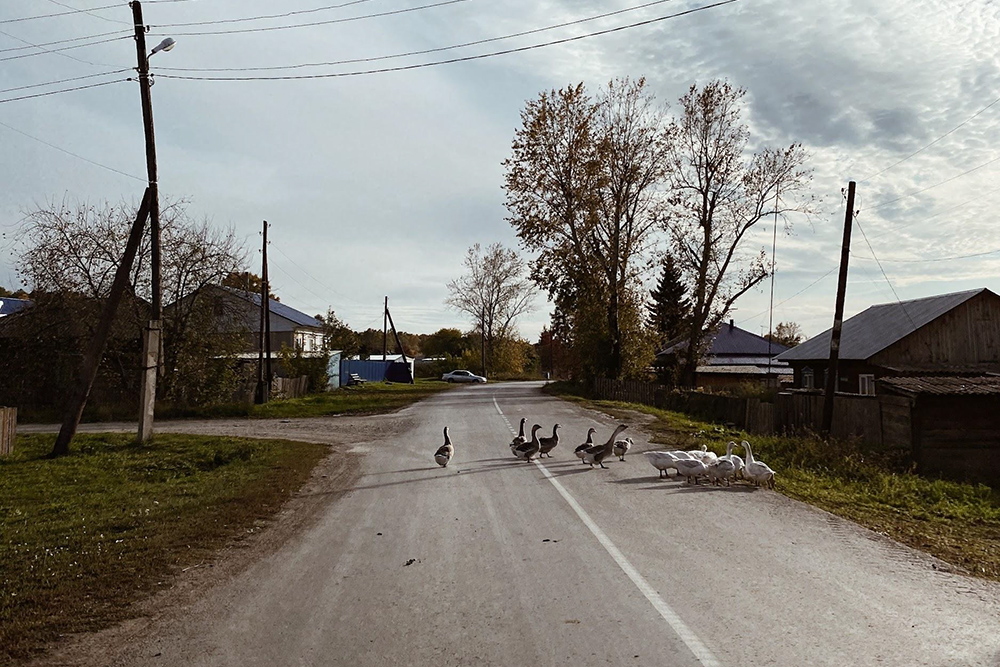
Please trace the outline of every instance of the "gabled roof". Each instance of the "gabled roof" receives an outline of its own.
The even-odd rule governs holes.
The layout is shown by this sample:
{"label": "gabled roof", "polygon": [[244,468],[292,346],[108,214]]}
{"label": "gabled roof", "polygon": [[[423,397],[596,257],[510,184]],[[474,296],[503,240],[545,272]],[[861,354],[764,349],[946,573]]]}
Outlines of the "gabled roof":
{"label": "gabled roof", "polygon": [[[319,328],[323,328],[323,323],[315,318],[273,299],[269,299],[269,308],[270,312],[286,319],[300,326]],[[222,287],[220,288],[249,301],[257,308],[261,308],[261,295],[258,293],[246,291],[228,287]]]}
{"label": "gabled roof", "polygon": [[[843,322],[839,359],[866,360],[941,316],[983,292],[994,294],[985,288],[885,304],[874,305]],[[778,356],[779,361],[818,360],[829,358],[832,333],[830,329]]]}
{"label": "gabled roof", "polygon": [[883,385],[899,391],[898,392],[914,396],[919,395],[1000,395],[1000,377],[994,376],[962,377],[946,376],[889,378],[878,381]]}
{"label": "gabled roof", "polygon": [[[748,355],[764,358],[763,364],[767,364],[767,356],[778,354],[790,348],[775,342],[770,342],[766,339],[751,332],[737,327],[731,322],[721,325],[711,340],[710,347],[706,353],[706,357],[728,357]],[[659,355],[677,354],[687,349],[688,342],[686,338],[672,341]]]}

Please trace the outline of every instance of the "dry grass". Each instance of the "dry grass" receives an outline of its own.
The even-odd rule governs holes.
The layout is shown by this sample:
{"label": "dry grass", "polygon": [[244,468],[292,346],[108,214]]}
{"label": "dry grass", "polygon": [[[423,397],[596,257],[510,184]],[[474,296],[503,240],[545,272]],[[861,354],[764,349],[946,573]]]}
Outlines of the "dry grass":
{"label": "dry grass", "polygon": [[771,437],[755,436],[697,420],[686,415],[635,404],[591,400],[576,387],[565,382],[546,385],[545,392],[607,412],[640,412],[655,418],[644,428],[653,434],[652,441],[684,449],[704,444],[717,453],[724,453],[727,441],[745,439],[752,443],[755,455],[777,471],[777,490],[787,496],[806,502],[933,555],[965,572],[990,579],[1000,580],[1000,492],[988,486],[923,477],[911,471],[905,452],[866,449],[856,442],[826,443],[815,437]]}

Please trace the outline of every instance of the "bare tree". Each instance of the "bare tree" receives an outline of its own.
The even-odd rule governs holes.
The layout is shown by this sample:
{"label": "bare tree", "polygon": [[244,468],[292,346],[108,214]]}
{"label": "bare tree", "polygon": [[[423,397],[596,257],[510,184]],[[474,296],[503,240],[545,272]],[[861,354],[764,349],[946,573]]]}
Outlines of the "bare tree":
{"label": "bare tree", "polygon": [[[206,221],[194,221],[187,214],[185,201],[168,202],[161,210],[162,285],[164,302],[169,304],[164,313],[164,366],[166,370],[164,396],[169,398],[181,384],[191,385],[198,381],[191,373],[214,385],[219,374],[213,359],[235,350],[234,340],[223,341],[220,332],[215,331],[215,304],[196,296],[204,286],[221,283],[228,274],[245,270],[248,254],[243,242],[232,229],[216,229]],[[23,249],[16,265],[21,278],[33,291],[67,296],[92,302],[106,297],[124,250],[135,213],[134,207],[126,204],[109,205],[72,204],[64,201],[42,207],[30,214],[19,238]],[[148,320],[137,312],[152,295],[148,261],[149,238],[146,234],[130,278],[131,292],[136,297],[127,301],[136,312],[129,314],[138,321]],[[88,319],[83,323],[89,327],[95,324]],[[186,392],[189,396],[194,388],[187,386]]]}
{"label": "bare tree", "polygon": [[694,86],[680,99],[681,115],[671,124],[671,142],[667,166],[671,194],[670,209],[663,219],[675,247],[675,258],[692,289],[688,347],[682,373],[684,383],[691,383],[707,333],[719,326],[736,300],[768,276],[763,249],[756,253],[747,248],[750,231],[762,221],[794,211],[809,212],[809,202],[798,199],[811,181],[811,171],[804,168],[808,155],[799,143],[782,149],[765,148],[748,155],[749,131],[741,119],[745,91],[722,81],[713,81],[701,88]]}
{"label": "bare tree", "polygon": [[661,193],[667,147],[667,119],[664,108],[656,104],[643,79],[611,81],[594,100],[586,94],[583,84],[542,94],[522,111],[523,126],[516,131],[510,158],[505,161],[507,202],[511,224],[526,247],[540,252],[532,276],[567,314],[584,308],[583,302],[603,304],[603,326],[595,331],[591,317],[585,318],[590,334],[604,339],[608,357],[602,371],[615,378],[622,374],[625,341],[621,319],[624,298],[638,284],[640,261],[648,249],[656,224],[655,212]]}
{"label": "bare tree", "polygon": [[467,272],[461,277],[448,283],[449,295],[446,304],[468,315],[483,338],[486,351],[484,362],[484,373],[488,372],[487,360],[492,361],[499,344],[517,337],[516,323],[518,318],[533,309],[534,286],[524,275],[524,268],[517,254],[495,242],[484,251],[478,243],[468,250],[464,263]]}

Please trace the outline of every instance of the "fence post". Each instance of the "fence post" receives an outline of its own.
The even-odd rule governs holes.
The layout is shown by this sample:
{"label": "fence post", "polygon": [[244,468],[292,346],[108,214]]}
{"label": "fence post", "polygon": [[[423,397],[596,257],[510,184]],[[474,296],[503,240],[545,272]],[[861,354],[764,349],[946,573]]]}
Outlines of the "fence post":
{"label": "fence post", "polygon": [[13,452],[16,433],[16,428],[17,408],[0,408],[0,456],[5,456],[9,455]]}

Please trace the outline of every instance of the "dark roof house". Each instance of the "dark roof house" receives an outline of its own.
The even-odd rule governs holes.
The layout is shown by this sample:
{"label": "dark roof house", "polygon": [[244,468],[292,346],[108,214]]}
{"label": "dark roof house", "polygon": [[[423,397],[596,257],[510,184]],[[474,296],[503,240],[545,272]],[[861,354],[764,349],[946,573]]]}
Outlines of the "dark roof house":
{"label": "dark roof house", "polygon": [[[844,321],[841,337],[838,391],[867,394],[874,393],[876,379],[895,376],[940,375],[973,375],[1000,371],[1000,297],[987,288],[971,290],[899,302],[875,305]],[[791,365],[794,370],[796,388],[822,388],[828,363],[832,330],[828,330],[779,355],[778,359]]]}
{"label": "dark roof house", "polygon": [[[778,361],[774,357],[790,348],[735,326],[734,320],[730,320],[728,324],[722,324],[708,342],[708,350],[703,356],[696,371],[696,383],[700,385],[721,387],[749,381],[763,381],[767,378],[791,374],[790,366]],[[674,340],[663,350],[656,355],[658,359],[680,358],[687,349],[688,339]]]}
{"label": "dark roof house", "polygon": [[21,311],[33,304],[32,300],[9,298],[0,298],[0,317],[8,316]]}

